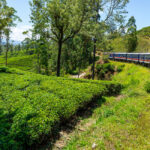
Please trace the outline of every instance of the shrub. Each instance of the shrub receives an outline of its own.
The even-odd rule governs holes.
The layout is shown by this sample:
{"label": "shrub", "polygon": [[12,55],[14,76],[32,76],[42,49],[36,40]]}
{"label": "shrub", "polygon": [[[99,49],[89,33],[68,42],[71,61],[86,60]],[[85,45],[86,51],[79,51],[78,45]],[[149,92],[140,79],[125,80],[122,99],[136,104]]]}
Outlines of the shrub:
{"label": "shrub", "polygon": [[6,67],[0,67],[0,73],[3,73],[1,72],[6,73],[6,72],[9,73],[9,69]]}
{"label": "shrub", "polygon": [[150,92],[150,82],[147,82],[145,85],[145,89],[149,94]]}
{"label": "shrub", "polygon": [[124,63],[123,65],[119,65],[117,68],[117,72],[121,72],[125,66]]}
{"label": "shrub", "polygon": [[110,63],[105,63],[107,64],[103,64],[103,68],[105,71],[106,72],[111,71],[109,72],[114,72],[115,68],[115,66]]}
{"label": "shrub", "polygon": [[107,63],[103,64],[97,64],[96,67],[96,72],[98,79],[105,79],[105,75],[108,73],[113,74],[115,70],[115,66],[110,63]]}

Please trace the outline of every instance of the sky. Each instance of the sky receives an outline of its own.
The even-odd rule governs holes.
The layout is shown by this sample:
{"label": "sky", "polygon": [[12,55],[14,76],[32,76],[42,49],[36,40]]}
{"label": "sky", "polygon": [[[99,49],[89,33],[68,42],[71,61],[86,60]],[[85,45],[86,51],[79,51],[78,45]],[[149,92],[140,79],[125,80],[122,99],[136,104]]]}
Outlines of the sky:
{"label": "sky", "polygon": [[17,10],[17,15],[21,18],[22,22],[17,22],[17,26],[12,29],[11,39],[15,41],[23,41],[26,36],[21,33],[27,30],[32,28],[32,24],[30,22],[30,13],[31,13],[29,4],[29,0],[7,0],[8,5],[14,8],[15,8],[16,12]]}
{"label": "sky", "polygon": [[[13,7],[17,10],[17,14],[22,20],[22,22],[21,23],[17,23],[17,27],[13,28],[12,31],[11,39],[15,41],[20,41],[24,40],[25,36],[26,35],[22,35],[22,32],[32,28],[32,24],[30,22],[30,17],[29,17],[31,12],[30,11],[29,0],[7,0],[8,5]],[[137,28],[138,30],[144,27],[149,26],[150,26],[150,0],[130,0],[129,4],[127,6],[127,12],[128,10],[127,18],[134,16],[136,20]]]}

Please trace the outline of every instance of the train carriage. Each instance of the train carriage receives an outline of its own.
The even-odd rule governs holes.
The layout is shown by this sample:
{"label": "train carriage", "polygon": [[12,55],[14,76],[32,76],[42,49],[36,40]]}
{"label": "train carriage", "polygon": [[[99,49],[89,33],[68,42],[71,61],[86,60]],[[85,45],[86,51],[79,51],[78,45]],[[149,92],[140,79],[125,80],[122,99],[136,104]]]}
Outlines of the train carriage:
{"label": "train carriage", "polygon": [[127,53],[127,59],[128,61],[139,62],[139,53]]}
{"label": "train carriage", "polygon": [[144,53],[140,55],[139,61],[142,63],[150,63],[150,53]]}
{"label": "train carriage", "polygon": [[139,63],[150,64],[150,53],[111,53],[109,57],[109,59],[119,60],[123,60],[126,61]]}

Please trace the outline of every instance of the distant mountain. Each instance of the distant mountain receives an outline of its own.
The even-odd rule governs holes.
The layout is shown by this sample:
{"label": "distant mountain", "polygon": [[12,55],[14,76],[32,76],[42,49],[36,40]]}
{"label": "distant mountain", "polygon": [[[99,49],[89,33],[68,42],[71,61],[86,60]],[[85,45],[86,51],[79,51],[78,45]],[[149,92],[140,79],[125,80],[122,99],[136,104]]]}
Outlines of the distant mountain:
{"label": "distant mountain", "polygon": [[[16,45],[21,44],[21,42],[19,41],[13,41],[13,44]],[[11,41],[11,43],[12,43],[12,42]]]}
{"label": "distant mountain", "polygon": [[[17,45],[22,43],[20,41],[16,41],[10,40],[10,43],[13,43],[13,45]],[[2,42],[2,45],[5,45],[6,43],[6,41],[4,39]]]}

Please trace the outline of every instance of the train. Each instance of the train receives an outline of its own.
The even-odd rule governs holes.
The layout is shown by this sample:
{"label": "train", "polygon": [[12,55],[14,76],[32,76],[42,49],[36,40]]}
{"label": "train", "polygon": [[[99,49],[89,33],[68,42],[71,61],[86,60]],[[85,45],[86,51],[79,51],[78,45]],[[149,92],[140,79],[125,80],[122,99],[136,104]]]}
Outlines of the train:
{"label": "train", "polygon": [[109,55],[109,59],[114,60],[122,61],[133,62],[138,63],[145,64],[149,65],[150,63],[150,53],[110,53]]}

